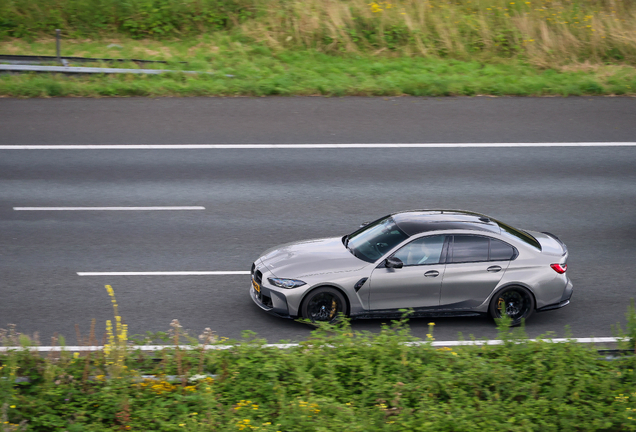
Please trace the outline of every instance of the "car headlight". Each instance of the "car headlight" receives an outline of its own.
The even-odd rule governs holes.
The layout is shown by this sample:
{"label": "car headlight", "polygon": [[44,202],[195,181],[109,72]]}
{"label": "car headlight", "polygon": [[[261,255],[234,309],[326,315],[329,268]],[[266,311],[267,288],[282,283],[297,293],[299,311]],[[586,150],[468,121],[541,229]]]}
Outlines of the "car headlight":
{"label": "car headlight", "polygon": [[304,281],[291,279],[275,278],[268,278],[268,281],[272,284],[278,287],[283,288],[289,289],[298,287],[302,286],[306,284]]}

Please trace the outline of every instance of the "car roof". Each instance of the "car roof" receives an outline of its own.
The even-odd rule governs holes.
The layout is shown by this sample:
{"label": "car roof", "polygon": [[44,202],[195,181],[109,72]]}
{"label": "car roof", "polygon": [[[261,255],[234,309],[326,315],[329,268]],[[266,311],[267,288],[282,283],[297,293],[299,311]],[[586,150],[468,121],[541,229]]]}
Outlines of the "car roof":
{"label": "car roof", "polygon": [[459,210],[409,210],[395,213],[394,212],[391,216],[400,229],[410,236],[429,231],[450,230],[469,230],[481,232],[488,232],[500,234],[501,230],[498,224],[493,220],[485,215],[477,213]]}

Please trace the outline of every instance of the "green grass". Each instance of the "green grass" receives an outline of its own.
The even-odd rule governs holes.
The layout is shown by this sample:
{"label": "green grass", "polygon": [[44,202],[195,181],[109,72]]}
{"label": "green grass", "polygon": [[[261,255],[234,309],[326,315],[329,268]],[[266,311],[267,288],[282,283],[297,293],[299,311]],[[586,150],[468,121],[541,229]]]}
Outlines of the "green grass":
{"label": "green grass", "polygon": [[[366,55],[333,56],[312,50],[290,50],[274,52],[263,46],[239,45],[235,42],[218,46],[200,40],[166,43],[117,40],[125,48],[121,50],[104,49],[108,42],[87,42],[65,46],[65,55],[167,59],[172,63],[146,67],[213,72],[198,75],[174,73],[158,76],[108,75],[94,76],[73,76],[38,74],[6,75],[0,77],[0,95],[18,97],[86,96],[91,97],[116,96],[258,96],[270,95],[381,96],[515,95],[519,96],[576,95],[634,95],[636,91],[636,69],[628,66],[598,66],[571,70],[539,69],[520,60],[509,59],[490,63],[433,58],[409,57],[377,57]],[[50,54],[49,42],[33,45],[21,51],[36,54]],[[177,64],[179,60],[189,61],[187,65]],[[116,65],[116,67],[138,67],[134,65]]]}
{"label": "green grass", "polygon": [[32,38],[52,34],[57,28],[73,39],[123,34],[129,37],[162,39],[214,34],[232,35],[252,44],[265,45],[273,49],[313,49],[334,54],[349,53],[366,53],[376,55],[398,54],[406,56],[445,57],[465,60],[522,57],[535,65],[553,67],[564,64],[618,62],[636,65],[636,3],[630,0],[380,0],[231,0],[3,0],[0,4],[0,37]]}
{"label": "green grass", "polygon": [[[205,350],[194,342],[192,352],[167,348],[155,354],[157,362],[138,352],[118,350],[114,342],[108,353],[78,354],[63,352],[59,358],[44,358],[19,349],[0,356],[0,417],[5,431],[17,431],[20,424],[34,431],[102,431],[106,430],[320,432],[335,431],[521,431],[636,431],[636,364],[634,356],[606,362],[592,347],[575,343],[528,342],[521,331],[511,332],[502,324],[499,335],[506,343],[499,346],[473,346],[435,349],[428,343],[416,346],[404,345],[412,339],[405,321],[383,326],[381,333],[353,332],[348,324],[318,328],[307,342],[290,349],[266,348],[249,332],[233,349]],[[173,340],[177,334],[183,344],[187,338],[173,320]],[[31,381],[12,384],[17,376],[28,376]],[[141,379],[140,374],[154,374],[157,379]],[[178,375],[184,378],[169,379],[167,375]],[[435,333],[431,324],[429,342]]]}
{"label": "green grass", "polygon": [[[213,76],[112,77],[13,76],[0,78],[0,95],[21,97],[76,96],[309,95],[439,96],[444,95],[634,95],[636,70],[636,2],[615,0],[450,0],[329,0],[61,0],[0,0],[0,54],[54,54],[53,36],[54,28],[63,28],[63,56],[159,59],[171,61],[167,68],[218,72]],[[189,66],[178,65],[177,61],[188,61]]]}
{"label": "green grass", "polygon": [[[230,343],[207,328],[197,339],[187,334],[176,319],[170,323],[171,331],[137,337],[139,342],[152,343],[158,340],[173,343],[150,357],[128,346],[127,326],[122,322],[112,287],[106,287],[114,308],[115,321],[106,323],[105,345],[102,351],[41,356],[27,348],[35,342],[15,331],[15,326],[0,330],[0,344],[14,347],[0,356],[0,426],[3,432],[22,430],[102,431],[106,430],[318,432],[337,431],[521,431],[636,431],[636,356],[622,356],[611,361],[599,356],[593,346],[573,342],[553,343],[546,338],[529,342],[522,328],[511,331],[508,319],[497,320],[501,345],[434,348],[430,343],[434,338],[434,323],[430,323],[427,339],[416,344],[405,319],[383,326],[379,333],[353,331],[347,320],[338,325],[320,325],[307,341],[289,349],[266,348],[253,332],[245,332],[242,340],[225,349],[210,349],[210,345]],[[622,348],[633,350],[636,339],[636,311],[632,302],[627,314],[628,324]],[[78,333],[78,345],[96,346],[95,319],[87,338]],[[62,337],[54,337],[55,341],[63,345]],[[192,345],[188,351],[181,348],[184,344]]]}

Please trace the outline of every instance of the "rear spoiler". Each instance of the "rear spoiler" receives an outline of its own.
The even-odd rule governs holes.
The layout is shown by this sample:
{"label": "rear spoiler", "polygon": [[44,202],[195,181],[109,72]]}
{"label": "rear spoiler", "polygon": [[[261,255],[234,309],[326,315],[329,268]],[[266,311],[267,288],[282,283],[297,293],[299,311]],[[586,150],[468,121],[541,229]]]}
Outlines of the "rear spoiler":
{"label": "rear spoiler", "polygon": [[566,255],[568,251],[566,245],[555,235],[549,232],[541,232],[555,239],[561,246],[563,250],[563,255]]}

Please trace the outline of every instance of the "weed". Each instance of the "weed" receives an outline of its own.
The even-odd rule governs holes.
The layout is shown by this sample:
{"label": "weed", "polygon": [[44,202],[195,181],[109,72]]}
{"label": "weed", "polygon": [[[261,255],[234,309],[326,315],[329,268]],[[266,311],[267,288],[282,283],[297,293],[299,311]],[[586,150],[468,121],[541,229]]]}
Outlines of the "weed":
{"label": "weed", "polygon": [[[503,344],[434,348],[434,323],[430,323],[426,341],[419,343],[410,335],[406,310],[403,319],[384,324],[378,333],[354,331],[344,316],[338,324],[319,324],[308,340],[288,349],[267,348],[254,332],[244,332],[244,339],[229,349],[216,350],[197,345],[190,350],[168,345],[153,358],[126,349],[116,353],[115,346],[125,329],[114,327],[108,355],[97,355],[88,361],[64,351],[59,358],[46,358],[25,349],[10,350],[0,356],[0,412],[3,431],[14,431],[28,426],[30,430],[183,430],[299,431],[338,430],[367,431],[396,430],[475,431],[506,430],[540,431],[549,430],[636,430],[636,379],[634,357],[622,357],[611,362],[601,358],[593,347],[575,343],[552,343],[546,335],[531,343],[521,328],[511,330],[509,320],[499,320],[498,327]],[[169,333],[173,343],[193,342],[175,319]],[[226,343],[207,328],[200,337],[200,344]],[[633,345],[636,313],[632,304],[628,312],[628,331]],[[129,373],[105,375],[118,361]],[[19,377],[29,377],[29,381],[15,381]]]}
{"label": "weed", "polygon": [[126,368],[125,363],[127,344],[127,325],[122,322],[122,318],[119,314],[118,309],[118,305],[114,293],[114,291],[110,285],[106,285],[105,287],[111,299],[113,307],[115,322],[115,326],[114,330],[110,320],[106,320],[106,331],[108,343],[104,345],[104,353],[106,366],[110,375],[114,377],[120,377]]}

